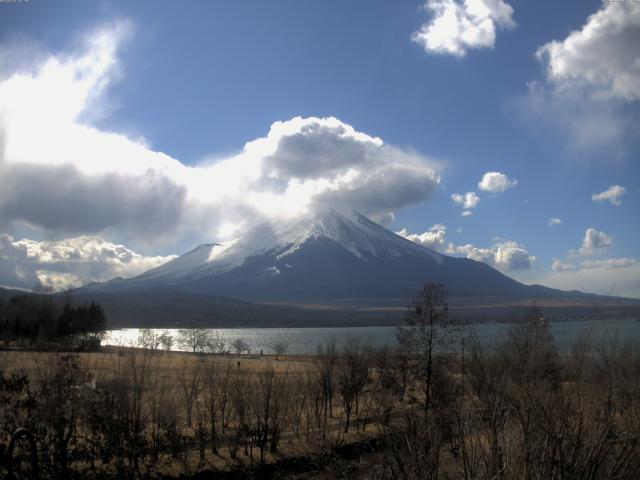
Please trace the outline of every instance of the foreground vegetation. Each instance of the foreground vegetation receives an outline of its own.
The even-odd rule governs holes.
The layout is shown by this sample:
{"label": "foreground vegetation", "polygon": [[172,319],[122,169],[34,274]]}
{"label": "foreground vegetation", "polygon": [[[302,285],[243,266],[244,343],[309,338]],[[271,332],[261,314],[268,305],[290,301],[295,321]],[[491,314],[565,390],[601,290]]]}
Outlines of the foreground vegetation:
{"label": "foreground vegetation", "polygon": [[[411,328],[400,329],[398,349],[375,350],[351,341],[341,350],[327,343],[312,357],[251,358],[229,354],[167,353],[153,348],[79,354],[11,352],[0,353],[0,444],[7,446],[10,433],[24,425],[37,441],[40,475],[45,478],[150,478],[233,471],[242,476],[260,478],[325,478],[436,479],[640,479],[640,350],[637,345],[612,338],[595,346],[586,337],[573,345],[570,356],[559,357],[545,321],[535,310],[514,324],[505,340],[489,347],[471,337],[461,342],[448,319],[444,294],[439,286],[426,286],[411,307],[406,320]],[[16,450],[25,456],[20,468],[29,469],[26,444],[20,444]],[[353,446],[345,457],[345,445]],[[300,460],[292,468],[291,457]],[[262,465],[276,465],[267,471]]]}

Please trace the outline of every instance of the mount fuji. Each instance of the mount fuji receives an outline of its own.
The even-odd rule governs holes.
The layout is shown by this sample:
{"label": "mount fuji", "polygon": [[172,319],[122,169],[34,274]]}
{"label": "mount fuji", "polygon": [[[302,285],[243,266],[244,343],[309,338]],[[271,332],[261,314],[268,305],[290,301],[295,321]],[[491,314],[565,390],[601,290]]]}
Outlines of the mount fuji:
{"label": "mount fuji", "polygon": [[[265,316],[273,305],[303,307],[305,311],[346,309],[364,311],[390,311],[405,307],[424,282],[438,282],[443,284],[448,292],[450,304],[465,307],[517,305],[527,299],[580,300],[598,297],[580,292],[565,292],[540,286],[519,283],[484,263],[464,258],[451,257],[416,244],[390,231],[357,212],[325,208],[298,220],[260,224],[240,238],[226,243],[203,244],[183,255],[131,279],[117,279],[107,283],[89,286],[77,291],[82,295],[102,295],[103,303],[122,303],[122,298],[136,298],[138,312],[157,309],[160,301],[169,296],[182,306],[182,315],[186,318],[191,315],[184,305],[190,304],[204,316],[195,304],[211,304],[212,299],[218,299],[216,305],[224,305],[220,315],[231,310],[236,313],[246,306],[261,302],[259,315]],[[279,318],[287,317],[280,309],[271,314]],[[289,312],[290,316],[300,315],[300,309],[296,307],[296,313]],[[155,299],[146,302],[139,299]]]}
{"label": "mount fuji", "polygon": [[118,282],[112,286],[118,289],[172,288],[205,294],[225,295],[242,300],[283,303],[349,301],[360,304],[398,299],[405,305],[425,281],[436,281],[445,285],[451,296],[517,295],[526,291],[526,287],[485,264],[471,260],[446,256],[402,238],[355,211],[341,212],[332,207],[295,221],[261,224],[240,238],[223,244],[203,244],[176,259],[131,279]]}

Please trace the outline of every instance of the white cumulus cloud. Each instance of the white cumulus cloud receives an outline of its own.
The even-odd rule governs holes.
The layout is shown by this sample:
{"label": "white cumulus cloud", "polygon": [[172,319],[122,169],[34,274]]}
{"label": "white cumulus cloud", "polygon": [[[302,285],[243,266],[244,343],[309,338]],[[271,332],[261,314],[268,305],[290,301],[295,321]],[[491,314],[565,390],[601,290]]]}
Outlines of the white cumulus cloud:
{"label": "white cumulus cloud", "polygon": [[411,39],[418,44],[428,53],[447,54],[459,57],[464,57],[469,49],[494,48],[497,30],[514,28],[516,24],[513,18],[513,9],[509,4],[502,0],[427,0],[423,8],[430,13],[430,20],[421,26],[419,30],[413,33]]}
{"label": "white cumulus cloud", "polygon": [[588,228],[583,237],[581,247],[577,250],[571,250],[565,259],[554,258],[551,267],[551,271],[540,272],[535,282],[556,288],[571,290],[577,289],[587,292],[606,295],[611,294],[621,296],[640,298],[640,263],[637,259],[628,257],[612,258],[583,258],[587,256],[605,254],[613,244],[613,237],[593,228]]}
{"label": "white cumulus cloud", "polygon": [[640,101],[640,10],[634,1],[608,1],[602,3],[599,9],[587,18],[582,26],[562,39],[549,42],[537,48],[536,55],[544,69],[545,81],[529,81],[529,93],[521,103],[522,110],[536,128],[544,127],[546,137],[560,134],[560,139],[570,153],[584,159],[599,159],[603,157],[616,161],[626,157],[632,149],[640,131],[640,118],[637,111],[627,108],[630,103]]}
{"label": "white cumulus cloud", "polygon": [[608,269],[625,268],[631,266],[636,265],[637,261],[631,258],[617,258],[593,259],[581,260],[581,257],[605,253],[613,244],[614,238],[601,231],[589,227],[585,232],[582,240],[581,247],[577,250],[571,250],[565,260],[554,258],[551,267],[553,271],[558,272],[576,271],[586,269]]}
{"label": "white cumulus cloud", "polygon": [[452,200],[463,208],[467,210],[475,208],[479,203],[480,199],[475,192],[467,192],[463,194],[459,194],[455,193],[451,195]]}
{"label": "white cumulus cloud", "polygon": [[123,246],[111,243],[98,236],[83,236],[57,241],[36,241],[28,239],[14,240],[10,235],[2,234],[0,238],[0,285],[57,291],[79,286],[96,281],[107,281],[117,277],[132,277],[171,260],[174,256],[143,256]]}
{"label": "white cumulus cloud", "polygon": [[553,226],[560,225],[562,224],[562,220],[559,218],[553,217],[548,220],[548,226]]}
{"label": "white cumulus cloud", "polygon": [[593,228],[588,228],[585,232],[579,252],[582,254],[586,255],[602,251],[610,247],[613,243],[613,237],[606,234]]}
{"label": "white cumulus cloud", "polygon": [[426,231],[420,234],[410,233],[404,228],[395,233],[398,235],[420,245],[430,248],[437,251],[444,251],[447,229],[446,225],[436,224],[431,227]]}
{"label": "white cumulus cloud", "polygon": [[553,271],[558,272],[577,270],[577,266],[573,263],[568,261],[564,261],[556,258],[553,259],[552,267],[551,267]]}
{"label": "white cumulus cloud", "polygon": [[615,296],[622,296],[640,298],[640,261],[630,258],[611,258],[598,260],[586,260],[577,265],[572,263],[556,260],[552,267],[553,271],[544,274],[535,281],[553,287],[568,290],[578,289],[587,292],[605,295],[611,294]]}
{"label": "white cumulus cloud", "polygon": [[594,14],[590,16],[580,30],[573,31],[563,40],[549,42],[538,49],[536,55],[545,64],[547,77],[558,89],[589,87],[593,95],[631,101],[640,100],[640,10],[634,2],[623,1],[621,2],[603,2],[602,7]]}
{"label": "white cumulus cloud", "polygon": [[598,269],[602,268],[609,269],[614,269],[630,267],[638,264],[637,260],[632,258],[624,257],[622,258],[612,258],[596,260],[586,260],[581,263],[581,267],[585,269]]}
{"label": "white cumulus cloud", "polygon": [[613,185],[606,190],[602,192],[592,195],[592,201],[598,202],[609,201],[613,205],[618,206],[622,204],[621,197],[626,194],[626,188],[619,185]]}
{"label": "white cumulus cloud", "polygon": [[453,255],[462,255],[473,260],[480,261],[504,271],[518,271],[529,270],[536,260],[536,256],[531,256],[526,248],[514,241],[497,241],[493,246],[486,248],[480,248],[470,244],[455,246],[451,242],[447,248],[446,253]]}
{"label": "white cumulus cloud", "polygon": [[511,179],[506,175],[500,172],[486,172],[478,184],[479,189],[486,192],[496,193],[500,193],[517,186],[517,180]]}

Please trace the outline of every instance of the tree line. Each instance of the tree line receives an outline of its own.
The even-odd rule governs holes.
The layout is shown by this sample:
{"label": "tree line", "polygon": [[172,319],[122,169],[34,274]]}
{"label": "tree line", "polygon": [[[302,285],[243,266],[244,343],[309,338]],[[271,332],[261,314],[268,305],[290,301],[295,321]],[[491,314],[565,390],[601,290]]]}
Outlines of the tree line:
{"label": "tree line", "polygon": [[18,346],[43,346],[47,344],[63,344],[71,346],[93,349],[99,348],[100,342],[106,328],[106,316],[101,306],[94,302],[75,305],[71,298],[60,298],[25,294],[12,296],[6,300],[0,299],[0,340],[7,344],[14,344]]}

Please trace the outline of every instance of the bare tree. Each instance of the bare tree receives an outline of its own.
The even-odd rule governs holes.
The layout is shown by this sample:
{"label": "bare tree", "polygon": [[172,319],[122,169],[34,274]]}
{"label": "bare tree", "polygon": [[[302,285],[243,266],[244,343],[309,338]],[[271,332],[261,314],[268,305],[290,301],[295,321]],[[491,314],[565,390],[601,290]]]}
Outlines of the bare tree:
{"label": "bare tree", "polygon": [[218,408],[220,413],[220,429],[222,434],[224,435],[229,424],[230,418],[230,400],[231,390],[233,386],[233,372],[231,360],[227,360],[219,373],[216,391]]}
{"label": "bare tree", "polygon": [[241,338],[237,338],[232,341],[232,346],[237,355],[239,355],[244,352],[248,350],[248,345],[246,341]]}
{"label": "bare tree", "polygon": [[333,417],[333,401],[336,389],[336,384],[338,359],[338,355],[335,340],[332,338],[323,345],[318,346],[318,353],[316,357],[316,366],[318,378],[318,382],[320,386],[323,405],[323,420],[324,426],[322,432],[326,431],[326,427],[328,419]]}
{"label": "bare tree", "polygon": [[201,391],[201,366],[199,362],[195,364],[190,363],[188,359],[183,359],[183,363],[178,375],[178,383],[182,393],[185,404],[185,422],[188,427],[192,427],[192,417],[193,407]]}
{"label": "bare tree", "polygon": [[510,373],[513,380],[524,384],[540,380],[559,381],[561,371],[559,355],[549,328],[549,322],[538,308],[532,307],[519,319],[512,323],[508,331],[506,340],[499,348],[505,359],[506,365],[510,366]]}
{"label": "bare tree", "polygon": [[218,332],[214,333],[207,333],[205,344],[205,349],[208,353],[217,354],[219,355],[224,353],[226,348],[226,341],[222,335]]}
{"label": "bare tree", "polygon": [[320,439],[324,440],[326,435],[328,419],[327,409],[326,390],[323,385],[321,371],[319,370],[308,370],[303,377],[304,396],[301,400],[305,419],[306,440],[310,440],[312,430],[316,431]]}
{"label": "bare tree", "polygon": [[300,438],[301,429],[304,425],[306,419],[308,424],[308,419],[305,418],[308,404],[308,398],[306,386],[306,377],[302,374],[292,375],[292,380],[288,384],[289,392],[291,401],[290,404],[290,418],[293,430],[296,438]]}
{"label": "bare tree", "polygon": [[78,434],[82,406],[81,395],[81,389],[77,387],[85,382],[87,377],[87,371],[81,366],[78,355],[62,355],[56,357],[53,363],[44,367],[40,371],[41,376],[40,389],[38,397],[41,410],[40,418],[44,423],[45,443],[47,450],[52,447],[51,458],[56,475],[64,477],[68,476],[69,458],[69,449],[74,439]]}
{"label": "bare tree", "polygon": [[191,351],[194,353],[203,353],[207,347],[208,337],[206,330],[202,329],[181,329],[178,333],[178,343],[183,349]]}
{"label": "bare tree", "polygon": [[344,349],[338,373],[338,390],[342,398],[343,409],[346,417],[344,430],[345,434],[349,431],[351,416],[355,406],[356,411],[360,396],[370,380],[368,361],[359,344],[355,339],[349,339]]}
{"label": "bare tree", "polygon": [[233,432],[229,448],[231,459],[235,458],[240,448],[244,446],[245,455],[249,455],[249,448],[253,446],[249,440],[251,429],[251,393],[252,389],[245,372],[239,368],[233,370],[233,375],[231,380],[229,400],[230,406],[230,413],[233,418],[230,424],[233,428]]}
{"label": "bare tree", "polygon": [[211,448],[214,453],[218,453],[220,422],[220,415],[221,409],[219,404],[221,385],[220,386],[221,373],[214,359],[203,364],[203,368],[204,380],[203,384],[204,400],[207,410],[207,414],[206,418],[209,426],[209,436],[211,444]]}
{"label": "bare tree", "polygon": [[160,336],[159,341],[160,339],[160,343],[166,352],[171,351],[172,347],[174,343],[174,338],[168,331],[164,331]]}
{"label": "bare tree", "polygon": [[161,334],[160,335],[151,329],[145,329],[140,329],[137,341],[137,345],[141,348],[154,352],[158,349],[162,342]]}
{"label": "bare tree", "polygon": [[283,355],[287,354],[286,353],[289,349],[289,343],[283,340],[278,340],[272,343],[272,349],[276,356],[276,360],[279,360],[279,356]]}
{"label": "bare tree", "polygon": [[273,418],[280,413],[277,408],[278,398],[281,394],[278,381],[273,369],[269,369],[260,373],[256,383],[254,384],[253,395],[251,396],[252,434],[259,449],[260,455],[260,461],[264,463],[264,457],[271,440],[277,447],[277,442],[278,432],[274,431],[274,425],[279,425],[279,419]]}
{"label": "bare tree", "polygon": [[436,355],[451,347],[454,337],[455,326],[449,321],[448,314],[447,295],[443,285],[435,283],[426,283],[418,293],[408,309],[405,320],[406,326],[397,329],[397,336],[400,347],[409,353],[414,361],[410,371],[414,373],[414,378],[422,387],[422,398],[425,414],[428,416],[432,401],[434,382],[436,378],[437,360],[443,360]]}

